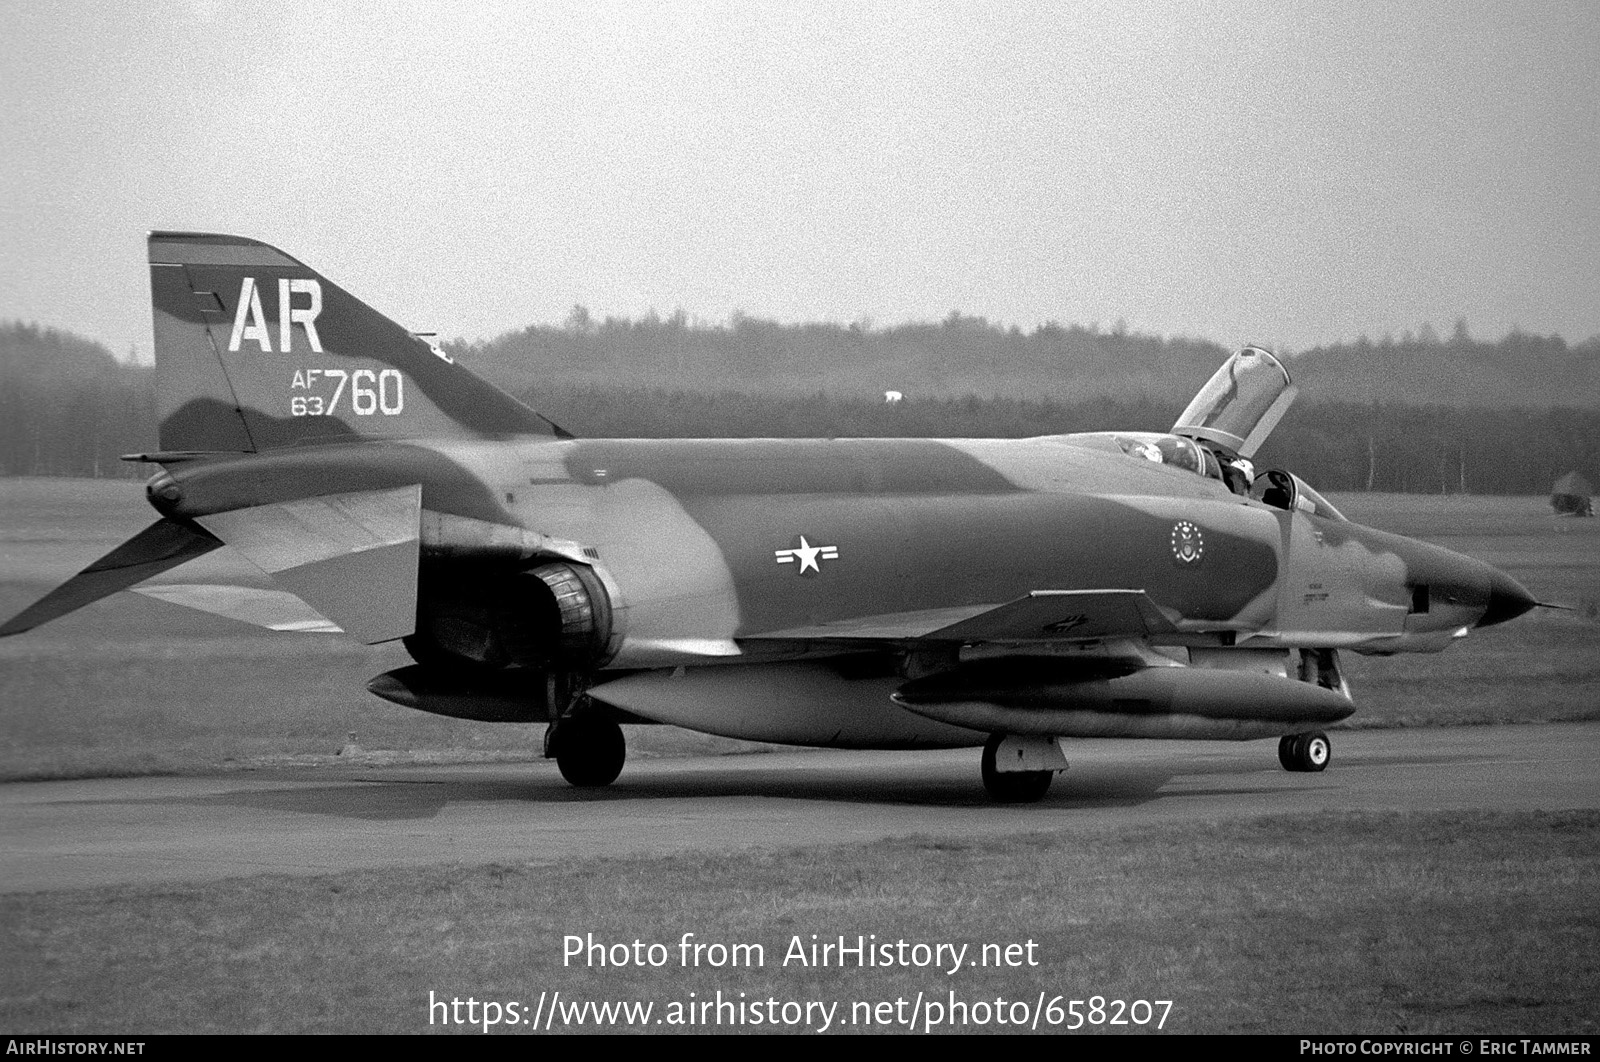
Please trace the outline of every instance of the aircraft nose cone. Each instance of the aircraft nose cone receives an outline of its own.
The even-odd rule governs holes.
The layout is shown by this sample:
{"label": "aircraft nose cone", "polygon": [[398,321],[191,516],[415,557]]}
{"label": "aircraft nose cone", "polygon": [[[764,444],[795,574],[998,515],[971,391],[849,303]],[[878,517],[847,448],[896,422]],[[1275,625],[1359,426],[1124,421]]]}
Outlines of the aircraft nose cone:
{"label": "aircraft nose cone", "polygon": [[1515,618],[1535,607],[1537,601],[1523,586],[1500,570],[1494,568],[1491,573],[1489,599],[1484,612],[1475,627],[1486,627]]}

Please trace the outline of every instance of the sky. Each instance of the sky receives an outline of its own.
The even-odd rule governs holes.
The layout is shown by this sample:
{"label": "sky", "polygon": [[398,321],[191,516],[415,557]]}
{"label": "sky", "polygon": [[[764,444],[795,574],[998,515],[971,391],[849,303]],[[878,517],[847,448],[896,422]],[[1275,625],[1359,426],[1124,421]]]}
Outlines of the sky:
{"label": "sky", "polygon": [[1600,333],[1600,6],[1591,2],[1107,3],[388,3],[202,2],[151,4],[0,0],[0,316],[75,331],[148,361],[151,329],[144,235],[150,229],[232,232],[276,245],[412,329],[471,339],[564,319],[576,303],[598,318],[674,312],[712,323],[740,313],[774,320],[897,323],[963,313],[1029,329],[1051,320],[1295,349],[1467,320],[1474,336],[1497,338],[1513,328],[1578,341]]}

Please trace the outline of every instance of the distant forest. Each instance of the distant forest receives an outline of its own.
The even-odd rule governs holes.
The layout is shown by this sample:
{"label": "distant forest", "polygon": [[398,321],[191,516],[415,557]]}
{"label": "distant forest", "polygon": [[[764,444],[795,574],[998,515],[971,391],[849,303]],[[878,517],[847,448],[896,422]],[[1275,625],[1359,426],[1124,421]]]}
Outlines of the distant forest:
{"label": "distant forest", "polygon": [[[533,327],[485,342],[446,344],[459,359],[577,435],[593,437],[1015,437],[1087,430],[1164,430],[1229,351],[1215,343],[1046,324],[1027,334],[956,314],[939,324],[876,329],[863,326],[783,325],[742,317],[725,326],[692,323],[681,316],[592,322],[579,306],[562,327]],[[1566,470],[1600,476],[1600,337],[1578,344],[1514,332],[1496,343],[1476,341],[1460,322],[1448,340],[1425,329],[1401,338],[1314,349],[1291,359],[1302,397],[1259,456],[1258,465],[1287,467],[1322,489],[1457,493],[1542,493]],[[0,474],[141,477],[150,469],[117,461],[118,454],[155,448],[154,370],[119,363],[104,346],[69,333],[16,322],[0,324]],[[885,390],[903,391],[904,402],[885,404]]]}
{"label": "distant forest", "polygon": [[0,474],[15,475],[127,476],[144,474],[118,460],[118,454],[152,447],[155,437],[156,411],[152,368],[120,364],[102,344],[69,333],[20,323],[0,323]]}
{"label": "distant forest", "polygon": [[[448,344],[453,353],[513,393],[567,386],[784,395],[824,393],[836,397],[872,398],[892,389],[916,398],[1003,397],[1073,404],[1091,398],[1148,398],[1181,408],[1232,349],[1207,340],[1143,335],[1116,324],[1111,330],[1046,323],[1029,332],[954,312],[941,322],[874,328],[866,325],[810,324],[788,325],[737,314],[729,324],[692,323],[681,311],[668,318],[594,320],[578,305],[563,326],[534,326],[489,340]],[[1401,336],[1319,348],[1292,356],[1292,371],[1306,401],[1519,407],[1600,407],[1600,335],[1572,347],[1564,339],[1513,332],[1497,342],[1476,341],[1460,319],[1447,339],[1427,325]]]}

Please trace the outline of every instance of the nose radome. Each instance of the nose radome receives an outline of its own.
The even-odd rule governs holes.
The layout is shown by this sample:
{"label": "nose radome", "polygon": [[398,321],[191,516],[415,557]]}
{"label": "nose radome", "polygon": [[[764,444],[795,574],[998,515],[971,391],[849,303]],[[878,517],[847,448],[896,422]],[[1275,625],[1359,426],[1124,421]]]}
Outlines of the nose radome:
{"label": "nose radome", "polygon": [[1488,603],[1475,627],[1485,627],[1500,623],[1520,616],[1535,606],[1538,602],[1520,583],[1498,569],[1491,569],[1490,588]]}

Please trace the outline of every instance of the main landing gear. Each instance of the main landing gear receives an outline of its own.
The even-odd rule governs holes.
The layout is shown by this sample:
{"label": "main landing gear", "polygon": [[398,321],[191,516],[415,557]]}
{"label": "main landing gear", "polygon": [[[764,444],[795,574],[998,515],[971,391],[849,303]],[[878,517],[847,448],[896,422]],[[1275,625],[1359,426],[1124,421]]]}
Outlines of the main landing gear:
{"label": "main landing gear", "polygon": [[[1048,790],[1057,770],[1065,769],[1066,763],[1054,739],[1023,738],[995,733],[986,742],[982,753],[981,770],[984,787],[993,800],[1003,803],[1034,803],[1042,799]],[[1002,766],[1010,766],[1011,770],[1001,770]],[[1042,767],[1046,769],[1025,769],[1029,767]]]}
{"label": "main landing gear", "polygon": [[556,759],[559,770],[568,783],[579,788],[599,788],[611,784],[622,771],[626,756],[625,738],[619,725],[608,715],[591,707],[563,717],[552,724],[545,737],[545,757]]}
{"label": "main landing gear", "polygon": [[1278,754],[1281,765],[1287,770],[1293,772],[1320,772],[1326,768],[1331,758],[1331,743],[1327,735],[1321,731],[1296,735],[1287,735],[1280,738]]}

